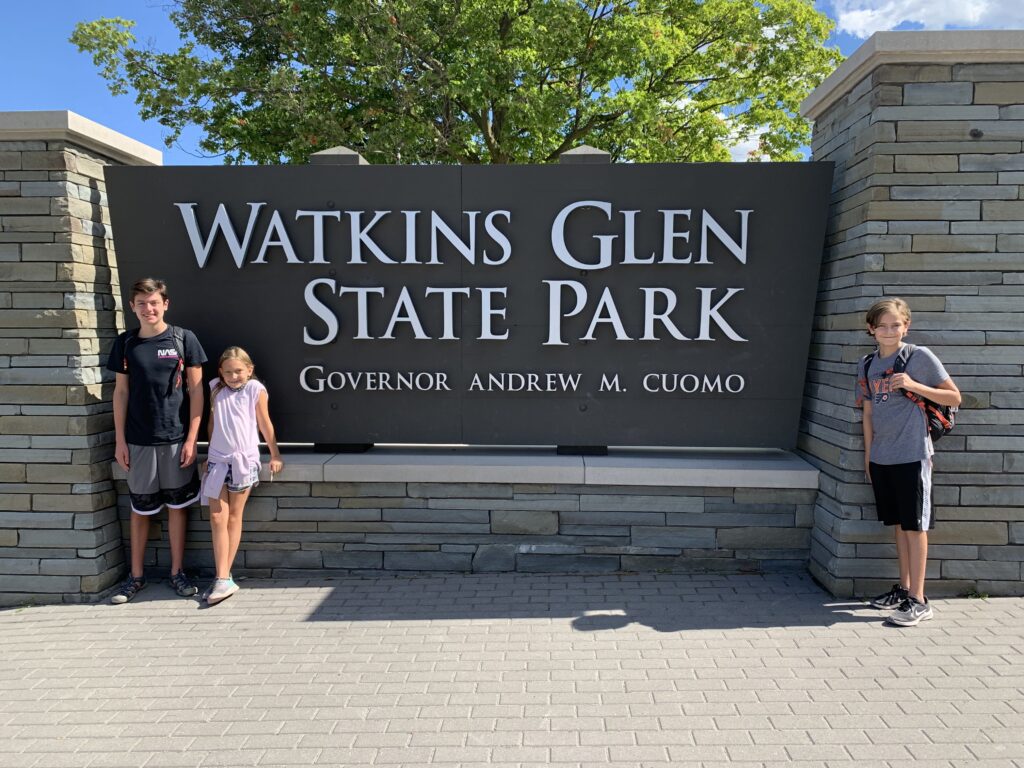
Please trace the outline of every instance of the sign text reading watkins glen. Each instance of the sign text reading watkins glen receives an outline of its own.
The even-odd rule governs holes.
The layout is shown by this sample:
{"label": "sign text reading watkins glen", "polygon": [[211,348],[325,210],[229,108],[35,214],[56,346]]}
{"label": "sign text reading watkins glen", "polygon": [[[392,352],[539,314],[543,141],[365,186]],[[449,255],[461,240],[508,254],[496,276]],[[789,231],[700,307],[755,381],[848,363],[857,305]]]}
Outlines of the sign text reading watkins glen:
{"label": "sign text reading watkins glen", "polygon": [[317,443],[464,443],[494,445],[795,446],[832,173],[830,164],[805,163],[506,166],[320,166],[108,168],[107,184],[122,287],[145,275],[163,278],[170,285],[170,321],[194,330],[213,361],[230,344],[248,349],[269,392],[280,440]]}
{"label": "sign text reading watkins glen", "polygon": [[[508,230],[514,225],[510,210],[464,211],[466,236],[459,235],[437,211],[294,210],[293,218],[260,202],[248,202],[244,227],[237,227],[227,205],[221,201],[211,222],[204,229],[193,203],[176,202],[199,268],[206,267],[218,238],[222,238],[237,268],[265,265],[275,257],[290,265],[365,264],[372,262],[398,269],[404,265],[442,265],[442,244],[472,267],[497,267],[515,257]],[[303,301],[321,325],[303,327],[303,342],[310,345],[330,344],[344,331],[355,340],[394,339],[399,328],[407,327],[415,340],[457,340],[456,319],[460,302],[472,304],[479,317],[479,340],[496,341],[507,340],[508,286],[425,286],[416,297],[405,285],[391,297],[384,286],[345,285],[332,278],[317,278],[306,282]],[[578,270],[603,270],[617,265],[669,265],[710,267],[709,242],[714,237],[740,264],[747,264],[751,209],[736,209],[735,231],[730,233],[707,209],[659,209],[660,249],[645,255],[637,254],[636,233],[643,210],[617,210],[607,201],[585,200],[566,205],[557,213],[550,228],[551,253],[562,264]],[[671,287],[640,286],[643,299],[642,334],[630,336],[610,286],[593,298],[580,280],[542,280],[547,287],[547,335],[543,345],[565,345],[562,320],[586,312],[590,322],[579,341],[594,341],[599,327],[607,325],[617,341],[659,341],[659,332],[679,341],[714,341],[712,325],[732,341],[748,341],[722,316],[724,306],[744,288],[697,286],[692,301],[690,336],[682,333],[674,316],[681,299]],[[601,211],[610,223],[619,215],[621,231],[593,233],[597,253],[574,252],[566,240],[566,223],[574,212],[590,207]],[[373,238],[374,228],[390,217],[401,217],[406,239],[401,253],[390,253]],[[312,235],[312,252],[304,255],[296,247],[285,221],[290,217],[296,226],[308,227]],[[348,243],[347,253],[329,253],[325,247],[329,226],[341,228]],[[331,302],[351,301],[356,320],[352,328],[342,329]],[[372,328],[370,322],[370,305],[377,301],[388,307],[386,327]],[[441,318],[439,336],[430,336],[420,317],[429,312]],[[419,227],[428,228],[429,253],[417,249]],[[699,246],[695,249],[690,241],[695,218],[699,224]]]}

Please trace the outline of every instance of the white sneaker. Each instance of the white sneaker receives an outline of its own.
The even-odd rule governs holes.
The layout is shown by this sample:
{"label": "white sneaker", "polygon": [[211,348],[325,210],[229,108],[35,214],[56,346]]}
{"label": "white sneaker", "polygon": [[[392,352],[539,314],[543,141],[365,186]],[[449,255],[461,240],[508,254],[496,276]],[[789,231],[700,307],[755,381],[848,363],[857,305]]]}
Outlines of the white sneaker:
{"label": "white sneaker", "polygon": [[934,615],[930,603],[926,600],[922,603],[911,597],[909,597],[900,604],[900,606],[888,617],[888,621],[899,626],[913,626],[923,621],[932,619]]}
{"label": "white sneaker", "polygon": [[216,579],[207,597],[206,601],[208,605],[214,605],[226,599],[237,592],[241,588],[230,578],[225,579]]}

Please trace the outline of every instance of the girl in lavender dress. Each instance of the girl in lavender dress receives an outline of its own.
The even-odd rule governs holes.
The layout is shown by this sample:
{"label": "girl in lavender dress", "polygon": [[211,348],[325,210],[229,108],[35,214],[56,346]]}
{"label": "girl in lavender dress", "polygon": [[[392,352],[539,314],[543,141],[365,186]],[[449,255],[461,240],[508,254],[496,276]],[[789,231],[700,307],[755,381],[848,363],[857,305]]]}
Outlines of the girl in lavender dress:
{"label": "girl in lavender dress", "polygon": [[253,377],[254,365],[248,353],[240,347],[235,346],[227,348],[219,359],[218,369],[219,377],[211,381],[208,458],[202,485],[202,497],[209,505],[216,578],[203,595],[207,604],[214,605],[236,593],[239,588],[230,574],[240,543],[244,507],[251,492],[259,483],[260,460],[258,432],[262,434],[270,453],[269,469],[273,478],[283,467],[268,409],[268,393],[263,384]]}

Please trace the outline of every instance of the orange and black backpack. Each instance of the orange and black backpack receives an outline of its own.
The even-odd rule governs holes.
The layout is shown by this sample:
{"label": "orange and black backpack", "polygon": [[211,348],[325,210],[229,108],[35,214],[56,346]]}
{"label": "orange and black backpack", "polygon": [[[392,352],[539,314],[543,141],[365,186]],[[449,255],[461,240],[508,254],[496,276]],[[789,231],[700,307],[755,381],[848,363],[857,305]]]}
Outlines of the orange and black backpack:
{"label": "orange and black backpack", "polygon": [[[907,390],[901,390],[905,396],[917,405],[923,412],[927,428],[933,442],[950,433],[955,425],[955,417],[958,409],[953,406],[940,405]],[[897,355],[892,368],[887,374],[905,372],[909,359],[917,347],[913,344],[904,344]],[[862,367],[864,382],[869,382],[868,372],[871,361],[877,355],[877,350],[864,356],[862,360]],[[870,385],[866,385],[870,392]]]}

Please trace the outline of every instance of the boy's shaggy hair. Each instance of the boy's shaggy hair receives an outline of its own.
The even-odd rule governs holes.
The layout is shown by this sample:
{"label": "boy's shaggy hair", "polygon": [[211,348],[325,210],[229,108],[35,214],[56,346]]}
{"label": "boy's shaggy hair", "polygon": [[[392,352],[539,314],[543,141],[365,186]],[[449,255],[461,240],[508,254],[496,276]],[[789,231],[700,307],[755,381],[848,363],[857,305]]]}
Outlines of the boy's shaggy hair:
{"label": "boy's shaggy hair", "polygon": [[[866,324],[872,328],[878,325],[882,316],[887,313],[891,313],[902,318],[905,324],[909,325],[911,321],[911,310],[907,302],[900,298],[894,297],[877,301],[869,308],[866,314]],[[871,330],[866,331],[871,336]]]}

